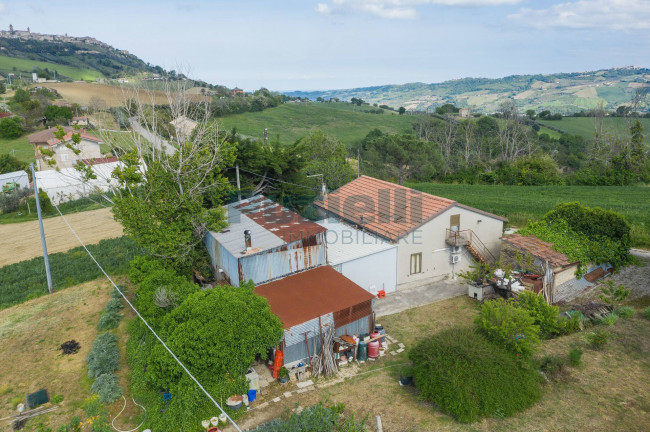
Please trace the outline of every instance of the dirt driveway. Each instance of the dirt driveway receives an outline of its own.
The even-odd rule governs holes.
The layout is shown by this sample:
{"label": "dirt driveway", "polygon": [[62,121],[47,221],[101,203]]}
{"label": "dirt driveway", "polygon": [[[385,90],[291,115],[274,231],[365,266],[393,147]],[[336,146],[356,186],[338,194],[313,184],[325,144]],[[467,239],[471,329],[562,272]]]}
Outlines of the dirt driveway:
{"label": "dirt driveway", "polygon": [[[0,266],[15,263],[42,255],[42,250],[38,220],[20,223],[0,225]],[[94,244],[103,239],[123,236],[122,226],[114,220],[110,208],[75,213],[66,215],[67,220],[86,244]],[[48,249],[48,253],[63,252],[80,245],[60,216],[44,219],[44,227]]]}

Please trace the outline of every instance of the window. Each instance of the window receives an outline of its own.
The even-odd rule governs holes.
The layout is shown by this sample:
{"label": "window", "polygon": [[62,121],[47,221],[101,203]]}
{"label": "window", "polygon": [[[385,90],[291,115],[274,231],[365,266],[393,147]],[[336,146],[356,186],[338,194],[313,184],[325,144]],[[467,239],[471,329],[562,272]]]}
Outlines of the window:
{"label": "window", "polygon": [[68,161],[68,154],[66,153],[60,153],[60,157],[61,161]]}
{"label": "window", "polygon": [[414,274],[421,273],[422,271],[422,253],[417,253],[415,254],[411,254],[410,265],[410,274]]}

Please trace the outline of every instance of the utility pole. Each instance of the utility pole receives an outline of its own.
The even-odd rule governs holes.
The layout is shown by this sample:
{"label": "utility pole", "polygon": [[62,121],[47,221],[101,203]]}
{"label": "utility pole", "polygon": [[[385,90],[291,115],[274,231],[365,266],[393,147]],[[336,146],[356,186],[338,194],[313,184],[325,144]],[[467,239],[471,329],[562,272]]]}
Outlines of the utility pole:
{"label": "utility pole", "polygon": [[358,161],[357,174],[357,178],[361,177],[360,176],[360,166],[361,162],[360,155],[360,148],[358,148],[357,151]]}
{"label": "utility pole", "polygon": [[239,168],[238,163],[235,168],[236,170],[236,184],[238,192],[238,201],[241,201],[241,196],[240,179]]}
{"label": "utility pole", "polygon": [[43,225],[41,209],[38,190],[33,161],[30,165],[31,173],[32,173],[33,187],[34,191],[38,217],[39,221],[42,244],[43,253],[45,265],[47,281],[48,285],[48,290],[51,295],[52,291],[52,281],[50,269],[47,249],[46,242]]}
{"label": "utility pole", "polygon": [[306,176],[309,178],[316,177],[321,177],[321,190],[320,195],[321,193],[321,199],[324,200],[327,198],[327,188],[324,179],[324,174],[316,174],[314,175],[310,175]]}

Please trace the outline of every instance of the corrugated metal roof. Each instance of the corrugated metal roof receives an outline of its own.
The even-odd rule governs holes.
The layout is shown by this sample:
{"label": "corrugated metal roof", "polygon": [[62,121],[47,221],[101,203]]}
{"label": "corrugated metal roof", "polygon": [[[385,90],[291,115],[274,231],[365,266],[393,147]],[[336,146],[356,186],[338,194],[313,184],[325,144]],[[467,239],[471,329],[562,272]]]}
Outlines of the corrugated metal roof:
{"label": "corrugated metal roof", "polygon": [[362,225],[366,230],[393,241],[398,240],[451,207],[458,205],[466,209],[479,212],[484,215],[505,221],[505,218],[463,205],[449,199],[432,195],[399,185],[367,176],[361,176],[329,194],[325,201],[315,201],[315,205],[352,223]]}
{"label": "corrugated metal roof", "polygon": [[18,182],[18,180],[23,179],[28,179],[28,175],[27,175],[26,171],[22,170],[19,171],[11,172],[10,173],[0,174],[0,182]]}
{"label": "corrugated metal roof", "polygon": [[256,253],[294,242],[302,238],[306,238],[326,230],[323,227],[274,202],[263,196],[259,196],[232,203],[226,206],[229,226],[219,233],[211,232],[215,239],[227,249],[235,257],[243,256],[245,251],[244,230],[251,230],[251,243],[252,249],[249,254]]}
{"label": "corrugated metal roof", "polygon": [[324,220],[316,223],[327,229],[325,236],[327,247],[327,257],[329,265],[336,265],[397,247],[397,245],[370,233],[359,230],[350,225],[335,221]]}
{"label": "corrugated metal roof", "polygon": [[287,329],[326,314],[339,311],[372,300],[374,296],[329,266],[322,266],[257,286],[254,290],[257,294],[267,298],[272,312],[278,316],[283,323],[283,327]]}

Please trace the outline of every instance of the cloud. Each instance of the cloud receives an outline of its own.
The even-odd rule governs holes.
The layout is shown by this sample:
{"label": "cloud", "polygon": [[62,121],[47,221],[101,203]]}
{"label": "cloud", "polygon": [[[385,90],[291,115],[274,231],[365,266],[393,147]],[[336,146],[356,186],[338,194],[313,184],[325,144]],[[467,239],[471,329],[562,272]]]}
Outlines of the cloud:
{"label": "cloud", "polygon": [[650,29],[650,1],[646,0],[577,0],[554,5],[545,9],[536,9],[524,8],[516,13],[509,15],[508,19],[524,26],[531,26],[537,28],[557,27],[562,28],[585,29],[632,30]]}
{"label": "cloud", "polygon": [[2,3],[0,3],[0,12],[4,10],[5,8],[4,4]]}
{"label": "cloud", "polygon": [[484,7],[489,6],[512,5],[520,3],[523,0],[332,0],[331,5],[326,3],[318,3],[315,9],[318,13],[324,14],[339,13],[343,13],[354,11],[365,13],[378,17],[388,19],[414,19],[418,17],[417,7],[429,4],[456,7]]}

